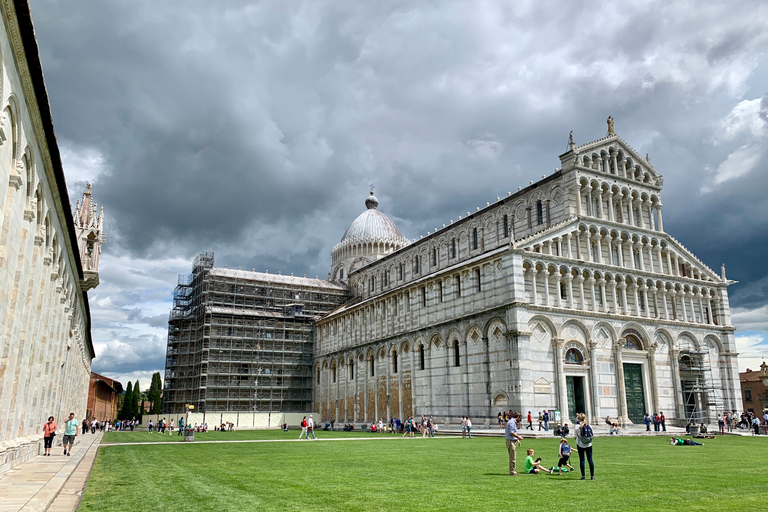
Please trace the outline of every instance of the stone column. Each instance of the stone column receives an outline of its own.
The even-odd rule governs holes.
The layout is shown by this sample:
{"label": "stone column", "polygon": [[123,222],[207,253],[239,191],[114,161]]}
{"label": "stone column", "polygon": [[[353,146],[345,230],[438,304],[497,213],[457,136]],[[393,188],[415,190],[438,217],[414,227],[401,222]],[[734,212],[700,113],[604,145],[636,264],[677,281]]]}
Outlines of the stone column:
{"label": "stone column", "polygon": [[361,416],[363,422],[367,422],[368,420],[367,416],[368,412],[368,380],[369,378],[367,374],[369,370],[367,367],[370,363],[365,357],[363,365],[366,366],[360,373],[363,375],[363,413]]}
{"label": "stone column", "polygon": [[627,314],[628,310],[627,300],[626,295],[626,283],[621,281],[618,285],[618,286],[620,290],[620,294],[622,299],[621,309],[621,313],[623,314]]}
{"label": "stone column", "polygon": [[587,279],[587,283],[589,287],[590,292],[591,304],[590,310],[592,311],[596,311],[597,310],[595,297],[595,292],[594,287],[595,279],[591,276]]}
{"label": "stone column", "polygon": [[576,278],[577,281],[579,286],[580,295],[579,299],[580,303],[580,309],[582,310],[586,310],[586,303],[584,295],[584,279],[582,275],[578,275]]}
{"label": "stone column", "polygon": [[536,276],[538,271],[534,268],[536,267],[532,267],[528,270],[531,274],[532,280],[532,302],[534,305],[538,303],[537,292],[537,282],[536,284],[537,279]]}
{"label": "stone column", "polygon": [[699,307],[700,317],[701,318],[700,323],[704,324],[709,322],[708,321],[708,320],[705,316],[705,314],[703,306],[703,292],[704,291],[700,290],[698,295],[697,295]]}
{"label": "stone column", "polygon": [[617,288],[615,280],[611,280],[610,282],[612,302],[611,307],[611,313],[618,313],[619,308],[618,301],[616,293]]}
{"label": "stone column", "polygon": [[696,322],[696,315],[694,301],[694,295],[695,295],[693,291],[692,291],[688,293],[688,295],[690,303],[691,318],[691,322]]}
{"label": "stone column", "polygon": [[638,250],[639,262],[640,270],[645,270],[645,267],[643,250],[644,242],[643,244],[642,240],[637,243]]}
{"label": "stone column", "polygon": [[655,205],[651,205],[649,211],[650,225],[650,229],[656,231],[656,225],[655,220],[653,216],[653,211],[657,209],[656,208]]}
{"label": "stone column", "polygon": [[686,293],[684,290],[680,292],[680,296],[681,300],[680,300],[682,308],[682,321],[686,322],[688,321],[686,303]]}
{"label": "stone column", "polygon": [[674,397],[676,419],[679,427],[680,426],[684,425],[685,418],[684,405],[682,394],[682,385],[680,377],[678,354],[679,354],[679,350],[670,345],[669,352],[672,369],[672,373]]}
{"label": "stone column", "polygon": [[640,316],[641,312],[640,311],[640,306],[638,298],[638,289],[637,284],[632,284],[634,285],[631,285],[634,301],[635,311],[635,316]]}
{"label": "stone column", "polygon": [[659,233],[664,231],[663,225],[662,214],[662,206],[660,203],[657,210],[658,212],[658,229]]}
{"label": "stone column", "polygon": [[642,283],[640,289],[643,299],[643,304],[645,308],[644,311],[641,311],[641,315],[644,317],[648,317],[650,308],[648,302],[647,287],[645,283]]}
{"label": "stone column", "polygon": [[618,398],[619,406],[619,421],[622,426],[631,423],[628,417],[626,401],[626,393],[624,377],[623,362],[622,350],[626,344],[626,338],[621,338],[614,344],[615,354]]}
{"label": "stone column", "polygon": [[572,274],[568,273],[566,277],[568,284],[568,293],[567,302],[568,308],[574,309],[573,293],[573,278]]}
{"label": "stone column", "polygon": [[553,342],[558,389],[558,402],[561,413],[561,421],[563,422],[568,421],[568,408],[567,391],[566,378],[564,370],[564,358],[563,353],[564,339],[560,338],[553,338]]}
{"label": "stone column", "polygon": [[608,196],[608,220],[613,222],[614,220],[615,222],[614,215],[613,196],[613,192],[609,189],[607,194]]}
{"label": "stone column", "polygon": [[566,257],[568,258],[572,258],[571,239],[571,235],[572,234],[568,233],[565,235],[566,245],[567,254]]}
{"label": "stone column", "polygon": [[634,200],[630,195],[628,198],[628,203],[629,223],[632,227],[636,225],[635,219],[634,208]]}
{"label": "stone column", "polygon": [[672,266],[670,250],[668,248],[666,252],[666,257],[668,272],[669,275],[674,275]]}
{"label": "stone column", "polygon": [[658,347],[658,343],[653,343],[649,346],[648,355],[649,364],[650,374],[649,372],[650,380],[650,384],[652,399],[653,413],[659,413],[659,397],[658,390],[656,366],[655,353]]}
{"label": "stone column", "polygon": [[667,301],[668,293],[665,289],[662,292],[662,297],[664,309],[664,316],[665,320],[669,320],[670,319]]}
{"label": "stone column", "polygon": [[549,269],[547,268],[543,271],[545,272],[544,276],[545,292],[544,296],[545,298],[545,304],[548,308],[551,304],[550,299],[550,276]]}
{"label": "stone column", "polygon": [[602,253],[602,238],[603,238],[602,234],[598,232],[595,236],[596,242],[596,250],[597,248],[596,257],[596,261],[597,263],[601,263],[603,262]]}
{"label": "stone column", "polygon": [[618,259],[618,266],[623,267],[624,267],[623,246],[621,239],[621,238],[620,234],[617,239]]}
{"label": "stone column", "polygon": [[582,231],[579,230],[575,231],[576,245],[576,255],[578,260],[582,260],[581,245],[581,232]]}
{"label": "stone column", "polygon": [[591,403],[592,424],[596,425],[599,424],[600,419],[599,396],[598,367],[596,350],[598,344],[590,339],[587,341],[590,357],[590,367],[589,371],[590,381]]}
{"label": "stone column", "polygon": [[608,310],[608,303],[607,303],[605,278],[603,278],[600,282],[599,288],[601,296],[602,304],[602,310],[605,312],[609,311]]}
{"label": "stone column", "polygon": [[577,197],[576,208],[576,212],[579,217],[582,213],[581,200],[582,202],[581,188],[580,183],[578,186],[573,188],[576,190]]}

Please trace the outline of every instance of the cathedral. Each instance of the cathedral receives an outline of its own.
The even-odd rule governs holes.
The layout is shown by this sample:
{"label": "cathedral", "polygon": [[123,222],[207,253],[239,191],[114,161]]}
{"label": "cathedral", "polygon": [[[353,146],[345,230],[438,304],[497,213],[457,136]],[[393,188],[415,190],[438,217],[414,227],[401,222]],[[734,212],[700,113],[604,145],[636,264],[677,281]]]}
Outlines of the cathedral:
{"label": "cathedral", "polygon": [[548,411],[555,420],[570,423],[583,411],[596,423],[608,416],[624,425],[642,422],[644,414],[663,413],[671,423],[708,422],[720,412],[738,409],[740,393],[733,327],[731,323],[725,269],[716,273],[664,230],[661,193],[664,180],[657,170],[615,133],[611,117],[606,137],[578,146],[571,135],[556,172],[454,220],[417,241],[407,240],[380,208],[373,191],[365,200],[365,210],[351,223],[333,249],[329,281],[232,270],[195,266],[191,276],[182,276],[175,297],[186,296],[171,314],[165,387],[175,412],[190,402],[200,411],[313,410],[327,420],[349,423],[428,414],[443,423],[456,423],[462,415],[488,426],[501,410]]}
{"label": "cathedral", "polygon": [[559,421],[573,423],[577,412],[584,412],[596,423],[608,415],[623,424],[642,423],[644,414],[662,413],[672,422],[707,421],[724,410],[737,410],[740,396],[733,326],[730,317],[725,270],[716,273],[664,230],[662,214],[662,175],[613,131],[613,118],[608,118],[608,136],[577,147],[571,135],[559,169],[527,187],[476,210],[409,244],[391,220],[379,211],[374,195],[365,200],[367,209],[351,225],[333,250],[331,281],[346,283],[353,299],[316,322],[314,350],[314,405],[323,417],[345,422],[428,414],[445,423],[456,423],[463,414],[489,425],[501,410],[548,411]]}

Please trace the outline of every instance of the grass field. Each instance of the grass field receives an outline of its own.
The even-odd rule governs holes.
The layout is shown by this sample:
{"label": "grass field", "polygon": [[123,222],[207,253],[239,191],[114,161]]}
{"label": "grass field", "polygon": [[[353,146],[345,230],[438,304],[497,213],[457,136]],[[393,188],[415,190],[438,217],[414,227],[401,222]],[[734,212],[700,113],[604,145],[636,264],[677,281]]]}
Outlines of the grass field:
{"label": "grass field", "polygon": [[[579,474],[508,476],[504,438],[444,438],[407,440],[394,436],[354,433],[323,432],[323,440],[348,436],[370,439],[362,441],[145,445],[101,447],[79,511],[170,510],[212,511],[301,510],[371,511],[376,510],[479,510],[518,509],[570,511],[595,510],[758,510],[764,508],[768,495],[764,466],[768,453],[768,439],[731,436],[711,440],[701,447],[671,447],[663,437],[599,437],[593,445],[597,481],[579,481]],[[557,438],[524,441],[518,452],[518,468],[522,468],[526,448],[534,448],[545,464],[556,464]],[[207,433],[207,440],[219,435],[224,439],[293,439],[299,433],[241,431],[232,433]],[[138,432],[108,434],[103,442],[139,441],[162,436]],[[578,470],[578,458],[574,451],[574,464]]]}

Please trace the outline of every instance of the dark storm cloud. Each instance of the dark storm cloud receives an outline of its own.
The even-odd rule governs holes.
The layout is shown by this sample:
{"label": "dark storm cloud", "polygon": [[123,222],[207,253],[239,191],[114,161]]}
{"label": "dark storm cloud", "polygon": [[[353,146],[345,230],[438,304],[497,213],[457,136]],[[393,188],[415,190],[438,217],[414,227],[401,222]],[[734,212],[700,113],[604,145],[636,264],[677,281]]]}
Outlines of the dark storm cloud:
{"label": "dark storm cloud", "polygon": [[768,76],[766,15],[759,2],[709,3],[692,8],[685,2],[483,2],[201,2],[79,2],[32,0],[31,5],[59,140],[71,182],[93,179],[95,199],[106,206],[109,243],[104,247],[102,285],[91,293],[95,330],[105,343],[136,344],[160,338],[176,273],[188,272],[195,253],[214,249],[217,265],[327,277],[331,248],[362,209],[369,182],[375,182],[381,210],[394,219],[406,237],[416,238],[558,168],[570,129],[580,144],[605,135],[607,115],[615,117],[617,132],[664,175],[664,227],[712,268],[726,262],[729,277],[742,282],[732,288],[732,305],[755,310],[768,303],[767,276],[762,256],[768,248],[766,93],[763,77]]}

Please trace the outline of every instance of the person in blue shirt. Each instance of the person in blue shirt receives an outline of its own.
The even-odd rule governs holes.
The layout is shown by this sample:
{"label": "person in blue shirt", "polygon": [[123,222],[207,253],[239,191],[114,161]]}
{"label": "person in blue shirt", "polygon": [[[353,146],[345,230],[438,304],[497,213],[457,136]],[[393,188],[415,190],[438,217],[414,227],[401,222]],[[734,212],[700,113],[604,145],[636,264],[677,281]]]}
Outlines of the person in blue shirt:
{"label": "person in blue shirt", "polygon": [[559,460],[558,465],[559,475],[562,475],[562,466],[566,465],[569,469],[571,471],[575,470],[569,463],[571,452],[571,448],[566,438],[564,436],[561,440],[559,448]]}
{"label": "person in blue shirt", "polygon": [[510,411],[510,418],[506,425],[505,432],[506,443],[509,459],[509,474],[512,476],[518,476],[516,469],[516,448],[521,445],[522,436],[518,434],[517,425],[517,421],[520,417],[519,413]]}
{"label": "person in blue shirt", "polygon": [[[65,422],[65,427],[63,439],[64,453],[65,455],[70,456],[72,447],[76,438],[78,434],[78,427],[79,423],[75,418],[75,413],[70,413],[68,421]],[[69,449],[67,449],[67,444],[69,445]]]}

